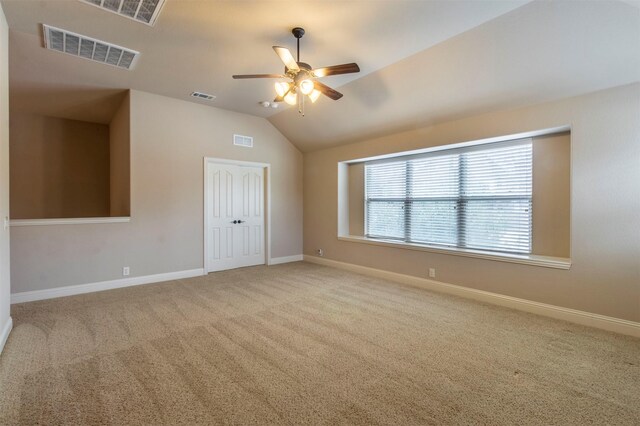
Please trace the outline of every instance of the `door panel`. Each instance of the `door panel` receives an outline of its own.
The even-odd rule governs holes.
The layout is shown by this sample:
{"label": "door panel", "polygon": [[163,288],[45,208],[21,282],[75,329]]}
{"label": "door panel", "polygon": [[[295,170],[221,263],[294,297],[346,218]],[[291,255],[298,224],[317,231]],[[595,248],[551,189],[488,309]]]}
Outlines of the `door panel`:
{"label": "door panel", "polygon": [[226,202],[225,204],[226,208],[226,215],[228,219],[232,219],[234,215],[233,210],[233,198],[235,189],[234,188],[234,175],[229,171],[225,171],[226,179],[226,192],[225,190]]}
{"label": "door panel", "polygon": [[[208,272],[261,264],[265,264],[264,233],[264,168],[207,163],[209,202],[205,214],[209,215],[209,228]],[[242,222],[233,224],[234,221]]]}

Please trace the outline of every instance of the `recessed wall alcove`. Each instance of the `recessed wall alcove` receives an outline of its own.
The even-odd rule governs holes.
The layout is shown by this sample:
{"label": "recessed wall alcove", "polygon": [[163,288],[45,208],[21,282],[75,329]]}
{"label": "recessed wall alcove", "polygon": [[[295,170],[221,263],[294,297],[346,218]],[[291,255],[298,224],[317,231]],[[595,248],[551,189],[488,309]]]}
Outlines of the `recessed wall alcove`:
{"label": "recessed wall alcove", "polygon": [[17,102],[17,107],[10,110],[10,212],[11,220],[130,217],[130,112],[128,90],[104,93],[78,94],[73,92],[56,94],[60,100],[71,99],[65,114],[49,115],[46,108],[29,108],[27,104]]}

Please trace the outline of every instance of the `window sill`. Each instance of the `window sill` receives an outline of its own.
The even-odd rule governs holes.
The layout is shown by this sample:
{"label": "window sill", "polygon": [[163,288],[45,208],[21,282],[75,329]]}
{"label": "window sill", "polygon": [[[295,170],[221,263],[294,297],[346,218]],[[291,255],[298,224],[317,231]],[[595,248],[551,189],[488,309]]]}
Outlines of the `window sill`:
{"label": "window sill", "polygon": [[343,241],[367,244],[388,247],[445,254],[484,259],[489,260],[513,263],[567,270],[571,268],[571,259],[547,256],[535,255],[522,255],[501,253],[466,249],[450,247],[440,247],[394,241],[390,240],[380,240],[357,236],[338,236],[339,241]]}
{"label": "window sill", "polygon": [[67,225],[90,224],[120,223],[130,222],[130,217],[90,217],[88,218],[69,218],[47,219],[24,219],[10,220],[10,226],[32,226],[55,225]]}

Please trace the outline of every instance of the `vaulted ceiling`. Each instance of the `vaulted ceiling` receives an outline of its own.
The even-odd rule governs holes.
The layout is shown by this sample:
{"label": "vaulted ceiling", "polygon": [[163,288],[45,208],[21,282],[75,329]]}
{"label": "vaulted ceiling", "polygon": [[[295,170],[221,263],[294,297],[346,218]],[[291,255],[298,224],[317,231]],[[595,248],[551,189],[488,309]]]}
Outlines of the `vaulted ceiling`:
{"label": "vaulted ceiling", "polygon": [[[2,0],[10,29],[10,92],[12,108],[91,121],[109,121],[110,105],[116,105],[123,89],[141,90],[267,118],[303,152],[475,113],[535,103],[629,83],[640,79],[640,10],[633,2],[605,1],[596,2],[490,1],[189,1],[167,0],[154,27],[138,23],[76,0],[56,1]],[[302,40],[301,59],[316,67],[357,61],[363,71],[358,74],[328,77],[322,81],[346,94],[339,102],[324,98],[308,107],[304,118],[293,108],[265,109],[258,102],[274,98],[272,80],[231,80],[231,74],[281,72],[282,65],[270,46],[275,45],[296,46],[289,29],[302,25],[308,32]],[[132,72],[43,49],[40,24],[44,23],[141,51],[141,57]],[[213,102],[200,101],[188,96],[193,90],[217,95]],[[103,109],[85,107],[103,99]]]}

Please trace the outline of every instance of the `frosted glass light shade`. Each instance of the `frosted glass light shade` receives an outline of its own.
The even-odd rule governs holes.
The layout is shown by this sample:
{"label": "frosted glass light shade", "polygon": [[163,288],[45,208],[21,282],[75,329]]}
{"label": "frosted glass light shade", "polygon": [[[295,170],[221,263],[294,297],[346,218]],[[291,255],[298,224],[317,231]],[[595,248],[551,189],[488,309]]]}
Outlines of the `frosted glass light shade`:
{"label": "frosted glass light shade", "polygon": [[300,87],[300,91],[305,95],[309,95],[314,89],[314,85],[313,81],[307,79],[300,82],[299,87]]}
{"label": "frosted glass light shade", "polygon": [[290,87],[289,83],[283,82],[276,82],[275,85],[275,90],[278,96],[282,97],[286,94]]}
{"label": "frosted glass light shade", "polygon": [[295,92],[291,91],[290,90],[284,98],[284,100],[287,104],[291,105],[295,105],[297,101],[297,96]]}
{"label": "frosted glass light shade", "polygon": [[320,97],[321,93],[320,91],[314,89],[309,95],[309,97],[312,103],[315,103],[319,97]]}

